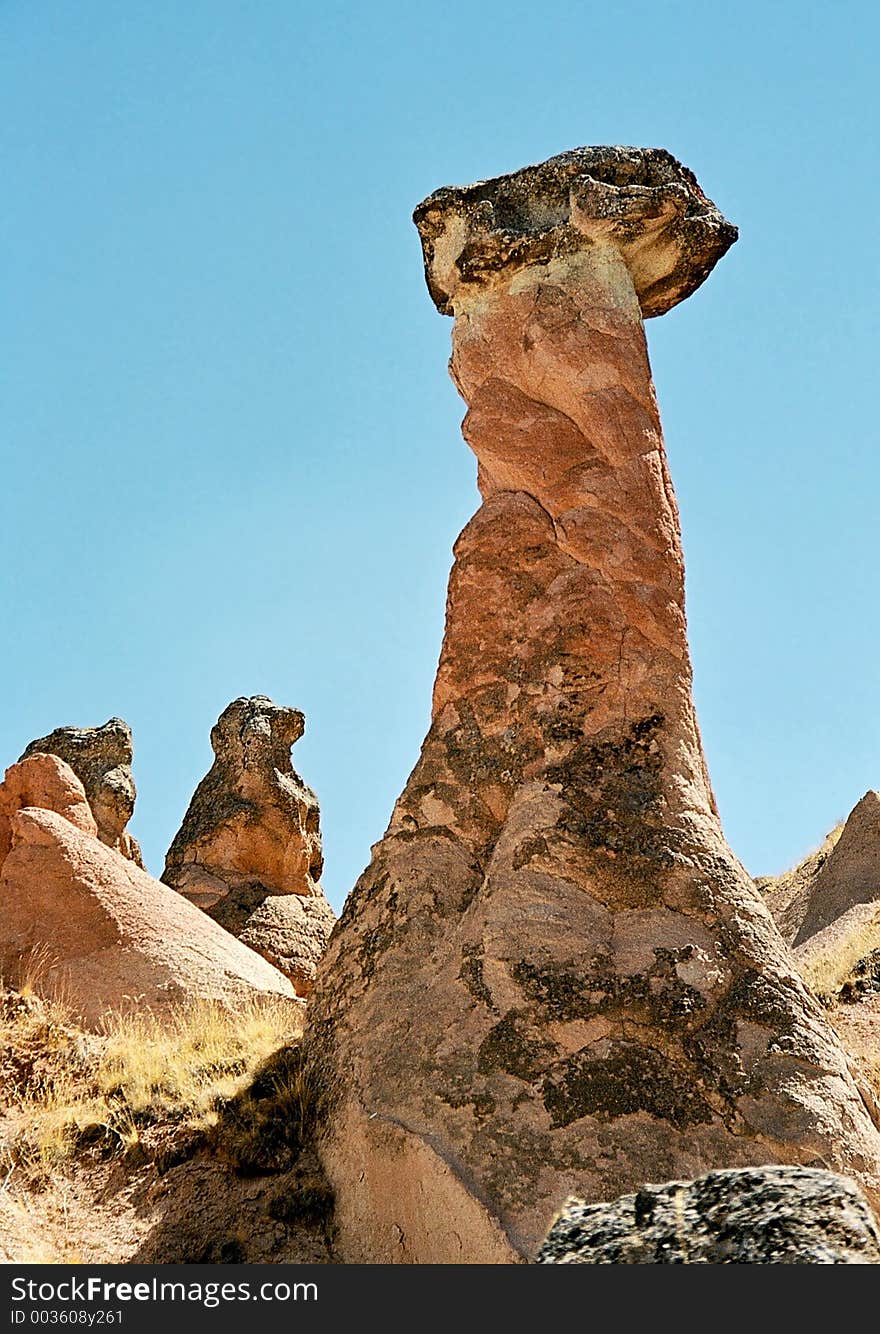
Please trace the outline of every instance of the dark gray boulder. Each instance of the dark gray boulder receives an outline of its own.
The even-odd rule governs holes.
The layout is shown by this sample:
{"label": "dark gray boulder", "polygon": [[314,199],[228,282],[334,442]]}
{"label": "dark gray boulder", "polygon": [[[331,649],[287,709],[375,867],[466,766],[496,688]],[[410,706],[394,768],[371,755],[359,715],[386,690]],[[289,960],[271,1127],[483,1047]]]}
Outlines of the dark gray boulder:
{"label": "dark gray boulder", "polygon": [[788,1166],[765,1166],[713,1171],[693,1181],[673,1181],[660,1186],[652,1185],[608,1203],[590,1204],[571,1198],[552,1226],[536,1258],[539,1264],[880,1264],[880,1231],[866,1198],[853,1182],[829,1171]]}

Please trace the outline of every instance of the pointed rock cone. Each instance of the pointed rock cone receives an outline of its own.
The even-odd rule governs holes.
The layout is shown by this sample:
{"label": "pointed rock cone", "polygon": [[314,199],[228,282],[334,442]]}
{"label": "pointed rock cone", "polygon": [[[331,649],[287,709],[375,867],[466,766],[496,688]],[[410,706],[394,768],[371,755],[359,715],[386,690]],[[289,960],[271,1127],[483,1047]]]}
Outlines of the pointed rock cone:
{"label": "pointed rock cone", "polygon": [[102,841],[84,787],[69,765],[52,753],[35,753],[8,769],[0,790],[0,972],[11,979],[24,974],[32,987],[47,999],[60,1000],[84,1026],[99,1030],[109,1015],[147,1011],[167,1019],[194,1001],[210,1001],[233,1010],[250,1001],[289,1002],[292,1019],[301,1005],[288,979],[172,890],[160,884],[128,858]]}
{"label": "pointed rock cone", "polygon": [[101,726],[92,728],[63,726],[29,744],[19,759],[24,760],[36,754],[52,754],[63,760],[82,783],[97,824],[98,836],[103,843],[143,868],[143,860],[138,842],[126,829],[133,814],[137,793],[132,773],[133,745],[131,728],[122,718],[114,717]]}
{"label": "pointed rock cone", "polygon": [[839,1167],[877,1192],[880,1138],[850,1077],[840,1045],[797,976],[766,907],[724,839],[710,787],[692,703],[679,528],[646,350],[642,316],[661,314],[698,287],[736,235],[686,169],[663,150],[579,149],[503,178],[435,193],[416,210],[430,290],[441,311],[455,315],[451,373],[468,406],[463,435],[477,456],[483,504],[457,542],[431,728],[384,837],[349,900],[319,970],[307,1032],[314,1081],[324,1091],[322,1157],[336,1193],[342,1253],[349,1262],[499,1262],[530,1258],[567,1195],[603,1201],[653,1181],[697,1175],[713,1167],[785,1162]]}
{"label": "pointed rock cone", "polygon": [[778,924],[785,939],[790,940],[796,951],[819,933],[837,923],[855,908],[876,909],[880,896],[880,793],[870,789],[851,811],[834,846],[814,876],[810,877],[780,916]]}

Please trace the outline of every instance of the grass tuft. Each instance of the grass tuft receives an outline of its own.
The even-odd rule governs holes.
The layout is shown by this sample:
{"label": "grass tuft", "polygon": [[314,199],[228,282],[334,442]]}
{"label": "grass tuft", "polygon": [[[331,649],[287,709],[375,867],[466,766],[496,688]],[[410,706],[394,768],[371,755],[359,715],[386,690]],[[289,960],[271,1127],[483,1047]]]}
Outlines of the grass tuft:
{"label": "grass tuft", "polygon": [[[255,999],[232,1012],[215,1003],[197,1002],[161,1019],[147,1013],[108,1016],[100,1035],[85,1034],[74,1027],[60,1001],[45,1002],[29,994],[5,992],[0,1000],[0,1075],[6,1109],[13,1112],[14,1133],[2,1148],[2,1161],[25,1168],[33,1181],[48,1177],[60,1164],[86,1149],[103,1156],[137,1151],[145,1127],[167,1123],[210,1134],[223,1117],[231,1127],[236,1117],[228,1110],[241,1098],[242,1122],[274,1124],[275,1151],[286,1133],[298,1142],[303,1115],[295,1077],[282,1072],[299,1060],[284,1053],[294,1050],[301,1033],[301,1019],[287,1002]],[[251,1099],[263,1112],[250,1110],[248,1085],[274,1059],[278,1067],[273,1097]],[[255,1158],[258,1149],[242,1150],[242,1162]],[[285,1132],[280,1122],[290,1113],[291,1132]],[[267,1109],[273,1100],[278,1104],[270,1117]]]}

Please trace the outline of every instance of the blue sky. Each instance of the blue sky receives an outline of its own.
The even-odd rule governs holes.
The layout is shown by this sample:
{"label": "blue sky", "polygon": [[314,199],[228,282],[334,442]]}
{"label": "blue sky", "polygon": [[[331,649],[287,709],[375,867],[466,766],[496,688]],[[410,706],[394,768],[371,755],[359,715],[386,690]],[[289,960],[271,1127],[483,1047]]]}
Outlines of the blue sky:
{"label": "blue sky", "polygon": [[31,738],[63,723],[97,724],[118,713],[134,727],[139,798],[133,826],[155,874],[210,754],[209,727],[236,694],[267,693],[308,715],[294,762],[321,797],[329,895],[338,907],[382,833],[426,731],[453,540],[477,505],[474,462],[458,433],[463,409],[446,374],[450,328],[426,296],[411,208],[432,189],[510,170],[579,144],[663,145],[685,160],[742,235],[694,298],[648,326],[649,346],[683,520],[697,707],[729,841],[754,873],[777,871],[799,857],[880,778],[877,382],[876,6],[866,3],[582,3],[311,4],[222,0],[79,0],[75,3],[0,1],[0,138],[3,182],[0,346],[0,571],[6,643],[0,666],[0,760],[9,765]]}

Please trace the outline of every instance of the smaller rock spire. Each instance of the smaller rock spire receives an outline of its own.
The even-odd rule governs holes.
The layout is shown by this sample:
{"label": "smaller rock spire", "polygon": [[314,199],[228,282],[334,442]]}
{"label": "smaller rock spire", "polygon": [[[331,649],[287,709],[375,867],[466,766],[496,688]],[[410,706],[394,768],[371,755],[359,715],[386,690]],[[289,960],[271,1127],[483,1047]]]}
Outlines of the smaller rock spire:
{"label": "smaller rock spire", "polygon": [[92,728],[63,726],[29,743],[19,759],[23,760],[37,754],[52,754],[65,761],[82,783],[96,822],[99,840],[143,868],[143,861],[139,844],[125,829],[133,814],[137,793],[132,771],[133,745],[131,727],[122,719],[114,716],[101,726]]}
{"label": "smaller rock spire", "polygon": [[323,865],[318,798],[291,766],[291,747],[303,734],[306,722],[301,711],[276,704],[266,696],[240,697],[227,706],[210,733],[215,762],[197,788],[167,855],[163,879],[287,975],[301,996],[307,994],[335,918],[319,884]]}

